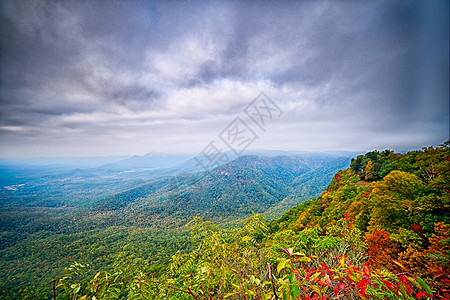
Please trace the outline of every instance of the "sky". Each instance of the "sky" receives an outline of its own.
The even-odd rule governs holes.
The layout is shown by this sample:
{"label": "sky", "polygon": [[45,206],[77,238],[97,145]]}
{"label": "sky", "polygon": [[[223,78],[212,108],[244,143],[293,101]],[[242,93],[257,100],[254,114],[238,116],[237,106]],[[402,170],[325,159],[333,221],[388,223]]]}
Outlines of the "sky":
{"label": "sky", "polygon": [[236,150],[237,142],[242,150],[253,148],[314,151],[335,150],[366,151],[377,149],[409,150],[442,143],[449,137],[449,30],[449,1],[119,1],[0,1],[0,157],[141,155],[150,152],[203,152],[209,149]]}

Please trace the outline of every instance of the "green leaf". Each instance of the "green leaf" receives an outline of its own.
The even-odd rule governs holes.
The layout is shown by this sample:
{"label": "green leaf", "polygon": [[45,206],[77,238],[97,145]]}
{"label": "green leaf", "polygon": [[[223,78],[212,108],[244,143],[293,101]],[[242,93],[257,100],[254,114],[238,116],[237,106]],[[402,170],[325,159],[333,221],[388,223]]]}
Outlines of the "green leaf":
{"label": "green leaf", "polygon": [[267,300],[267,297],[264,291],[262,291],[261,294],[262,300]]}
{"label": "green leaf", "polygon": [[77,294],[80,290],[81,287],[80,284],[72,284],[71,287],[73,290],[73,294]]}
{"label": "green leaf", "polygon": [[433,293],[429,286],[427,284],[424,280],[420,278],[416,278],[416,280],[425,290],[429,295],[432,295]]}
{"label": "green leaf", "polygon": [[294,298],[296,298],[300,294],[298,285],[294,285],[292,288],[291,293]]}
{"label": "green leaf", "polygon": [[421,286],[414,277],[408,276],[406,277],[409,281],[410,282],[415,286],[420,289],[421,287]]}
{"label": "green leaf", "polygon": [[289,277],[289,281],[291,284],[294,283],[295,276],[292,272]]}

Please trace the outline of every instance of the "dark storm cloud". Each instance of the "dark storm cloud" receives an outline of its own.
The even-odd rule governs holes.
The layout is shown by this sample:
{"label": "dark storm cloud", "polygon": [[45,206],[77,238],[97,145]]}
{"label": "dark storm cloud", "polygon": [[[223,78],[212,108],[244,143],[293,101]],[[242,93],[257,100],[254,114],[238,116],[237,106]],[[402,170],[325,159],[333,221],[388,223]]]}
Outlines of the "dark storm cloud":
{"label": "dark storm cloud", "polygon": [[[386,135],[386,141],[394,140],[393,135],[402,135],[405,144],[416,147],[425,143],[436,143],[448,136],[448,3],[440,4],[415,1],[340,1],[244,1],[192,1],[184,3],[165,1],[31,1],[2,1],[0,26],[1,37],[0,142],[11,144],[22,138],[30,139],[30,148],[36,140],[58,147],[54,142],[66,139],[68,144],[74,139],[101,154],[104,149],[90,142],[89,138],[96,135],[101,139],[121,140],[134,145],[142,143],[139,149],[118,147],[120,153],[142,151],[157,137],[161,145],[177,136],[180,126],[192,129],[192,133],[182,133],[194,141],[197,137],[214,135],[250,101],[263,90],[276,100],[285,113],[278,126],[284,133],[278,137],[282,140],[311,139],[311,134],[320,137],[321,143],[311,142],[312,147],[323,148],[344,147],[332,139],[345,138],[339,132],[355,131],[355,138],[345,140],[349,148],[384,146],[381,136]],[[367,136],[379,139],[370,146],[362,145],[356,133]],[[418,141],[414,127],[419,127],[424,132]],[[278,142],[277,146],[297,148],[292,144]],[[315,126],[331,120],[336,126]],[[14,147],[1,150],[6,155],[11,155]],[[164,126],[165,137],[156,133]],[[159,150],[170,150],[170,142]],[[212,120],[225,122],[212,124]],[[139,141],[148,139],[148,144]]]}

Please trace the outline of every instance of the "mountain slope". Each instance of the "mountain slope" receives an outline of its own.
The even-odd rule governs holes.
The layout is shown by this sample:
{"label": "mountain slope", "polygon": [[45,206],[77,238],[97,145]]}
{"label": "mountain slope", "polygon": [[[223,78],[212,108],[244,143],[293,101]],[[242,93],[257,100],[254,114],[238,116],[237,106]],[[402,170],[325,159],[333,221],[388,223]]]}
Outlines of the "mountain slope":
{"label": "mountain slope", "polygon": [[102,211],[115,210],[121,209],[120,215],[126,216],[130,219],[137,214],[150,216],[157,215],[159,219],[175,217],[185,220],[195,216],[201,216],[209,219],[230,220],[237,218],[245,218],[253,213],[267,213],[271,217],[281,216],[283,209],[299,203],[311,196],[315,196],[325,188],[332,176],[337,170],[347,167],[350,162],[349,158],[335,158],[331,156],[317,156],[307,157],[299,155],[270,157],[266,156],[249,155],[241,157],[225,165],[208,172],[159,178],[151,182],[100,200],[94,204],[93,209]]}

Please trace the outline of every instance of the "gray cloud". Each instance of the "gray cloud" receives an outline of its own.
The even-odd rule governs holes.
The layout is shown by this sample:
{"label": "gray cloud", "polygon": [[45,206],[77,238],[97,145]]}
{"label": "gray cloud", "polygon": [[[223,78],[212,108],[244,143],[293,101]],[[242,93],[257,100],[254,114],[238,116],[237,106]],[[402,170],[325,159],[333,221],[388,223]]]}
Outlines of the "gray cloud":
{"label": "gray cloud", "polygon": [[[366,150],[385,146],[401,149],[439,143],[448,137],[448,3],[372,1],[366,2],[298,1],[256,2],[222,1],[181,3],[169,1],[2,1],[0,27],[1,56],[0,119],[0,155],[95,154],[124,154],[177,150],[175,140],[182,140],[186,150],[198,151],[203,141],[213,138],[255,97],[263,90],[286,112],[274,126],[275,136],[262,136],[257,145],[287,149],[343,149]],[[292,143],[293,137],[303,143]]]}

